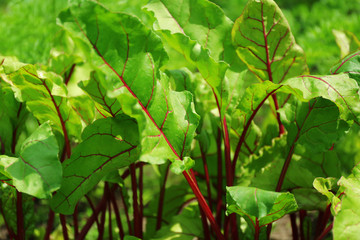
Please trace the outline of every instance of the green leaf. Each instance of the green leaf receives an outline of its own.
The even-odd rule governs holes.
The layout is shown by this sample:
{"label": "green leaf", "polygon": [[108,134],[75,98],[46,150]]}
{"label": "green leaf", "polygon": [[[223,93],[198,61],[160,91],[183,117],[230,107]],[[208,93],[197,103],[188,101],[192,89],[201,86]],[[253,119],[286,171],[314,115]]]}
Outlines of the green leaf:
{"label": "green leaf", "polygon": [[356,239],[358,235],[359,237],[360,231],[359,225],[360,221],[360,205],[359,201],[360,195],[360,181],[359,183],[360,170],[357,165],[354,169],[352,174],[348,177],[342,177],[340,181],[340,186],[344,188],[345,193],[341,201],[341,209],[338,214],[334,217],[334,221],[333,232],[334,239],[340,239],[338,240],[347,239]]}
{"label": "green leaf", "polygon": [[138,159],[139,155],[139,150],[138,146],[139,142],[139,137],[137,124],[135,120],[125,115],[119,115],[115,118],[107,118],[97,120],[83,131],[82,137],[83,141],[75,148],[71,157],[63,162],[63,178],[61,187],[51,201],[51,206],[54,211],[64,214],[71,214],[80,198],[93,188],[105,175],[112,171],[129,165]]}
{"label": "green leaf", "polygon": [[176,174],[180,174],[184,171],[190,170],[195,164],[195,161],[189,157],[184,157],[183,161],[179,160],[174,160],[171,165],[170,168],[170,170],[174,172]]}
{"label": "green leaf", "polygon": [[70,103],[72,107],[72,108],[81,119],[84,124],[86,125],[90,125],[93,121],[95,118],[95,113],[94,108],[95,110],[95,105],[91,98],[85,95],[80,95],[73,97],[69,98]]}
{"label": "green leaf", "polygon": [[327,99],[317,98],[306,103],[297,101],[297,102],[290,104],[286,104],[283,108],[279,110],[281,116],[281,120],[285,127],[288,133],[287,138],[288,145],[291,149],[296,144],[301,144],[308,150],[314,153],[327,151],[348,129],[349,127],[345,122],[339,119],[339,110],[335,104]]}
{"label": "green leaf", "polygon": [[340,52],[341,58],[343,58],[360,48],[360,42],[354,34],[350,32],[346,31],[342,31],[334,29],[333,28],[332,32],[335,37],[336,42],[339,48],[340,48]]}
{"label": "green leaf", "polygon": [[161,0],[152,1],[144,7],[148,11],[152,11],[156,19],[153,27],[157,30],[168,30],[170,34],[174,34],[178,33],[184,35],[197,42],[205,49],[209,49],[212,58],[217,61],[223,58],[221,55],[224,50],[224,43],[231,30],[232,22],[224,13],[220,7],[209,1],[203,0],[187,0],[183,1]]}
{"label": "green leaf", "polygon": [[44,123],[28,138],[23,143],[18,158],[5,156],[0,156],[0,164],[3,169],[3,173],[8,176],[13,180],[13,184],[17,189],[17,190],[39,198],[49,198],[54,191],[60,188],[62,172],[60,161],[58,159],[58,154],[59,150],[55,136],[54,136],[48,123]]}
{"label": "green leaf", "polygon": [[340,114],[341,119],[348,121],[354,121],[358,123],[360,114],[359,102],[360,100],[358,92],[359,91],[359,87],[356,81],[350,78],[345,74],[337,74],[339,75],[317,76],[310,76],[310,75],[291,78],[286,80],[281,84],[291,87],[295,91],[294,94],[296,97],[303,101],[309,100],[313,98],[320,97],[330,100],[336,104],[339,108]]}
{"label": "green leaf", "polygon": [[[91,45],[98,56],[98,60],[102,62],[104,72],[109,73],[104,87],[112,97],[117,97],[121,103],[125,113],[136,118],[138,121],[142,138],[142,148],[143,152],[141,160],[162,163],[166,158],[175,159],[181,159],[189,152],[199,118],[194,109],[191,93],[186,92],[182,93],[171,91],[168,86],[168,80],[165,75],[159,73],[158,69],[167,58],[166,54],[160,39],[157,35],[145,27],[137,18],[121,13],[112,13],[94,2],[83,2],[80,7],[76,5],[60,14],[60,24],[68,31],[82,38]],[[128,100],[130,95],[133,100]]]}
{"label": "green leaf", "polygon": [[107,91],[103,86],[102,82],[105,82],[104,78],[106,77],[102,72],[98,71],[99,72],[93,72],[92,71],[90,80],[86,81],[83,81],[79,83],[79,87],[83,89],[92,99],[100,105],[100,106],[96,108],[103,114],[106,116],[110,116],[115,117],[117,114],[122,113],[122,109],[121,105],[117,99],[115,98],[111,98],[107,96]]}
{"label": "green leaf", "polygon": [[296,43],[289,26],[282,12],[273,0],[249,0],[241,16],[236,20],[232,30],[232,39],[239,57],[256,76],[262,81],[269,80],[275,83],[280,83],[285,79],[307,73],[308,71],[303,51]]}
{"label": "green leaf", "polygon": [[327,197],[331,205],[331,210],[333,215],[335,216],[340,210],[339,206],[340,200],[339,198],[334,195],[332,191],[336,192],[337,187],[338,189],[337,183],[337,179],[335,178],[315,178],[313,185],[316,190]]}
{"label": "green leaf", "polygon": [[[218,108],[223,111],[227,104],[229,94],[224,90],[224,86],[228,83],[224,82],[225,74],[230,65],[236,65],[236,56],[234,56],[234,50],[230,40],[232,21],[228,19],[221,9],[213,3],[205,0],[165,1],[155,0],[146,5],[145,9],[153,14],[155,18],[154,27],[160,34],[163,40],[170,48],[175,50],[191,64],[198,69],[203,79],[208,83],[218,100]],[[228,64],[223,62],[225,60]]]}
{"label": "green leaf", "polygon": [[128,235],[124,237],[124,240],[139,240],[141,239],[133,236]]}
{"label": "green leaf", "polygon": [[15,128],[16,122],[18,122],[17,114],[21,105],[15,99],[13,93],[11,89],[6,82],[2,81],[0,77],[0,105],[2,106],[0,109],[0,154],[5,154],[10,155],[12,154],[13,134]]}
{"label": "green leaf", "polygon": [[283,193],[268,191],[256,188],[250,187],[246,187],[237,186],[233,187],[226,187],[227,191],[226,201],[227,201],[227,214],[236,213],[243,217],[252,224],[255,229],[255,222],[259,220],[259,225],[261,228],[281,218],[287,214],[296,211],[298,207],[294,197],[291,193]]}
{"label": "green leaf", "polygon": [[360,51],[357,51],[359,52],[352,53],[344,58],[341,62],[332,67],[330,72],[333,74],[346,73],[350,76],[348,77],[355,79],[358,83],[359,85],[360,81]]}
{"label": "green leaf", "polygon": [[50,72],[46,72],[36,69],[36,67],[32,65],[27,65],[14,72],[9,74],[8,76],[17,89],[19,89],[20,93],[18,97],[23,101],[25,101],[30,112],[38,119],[41,124],[49,120],[54,130],[64,136],[65,140],[71,136],[79,137],[81,126],[80,120],[79,118],[71,107],[67,99],[67,90],[60,76]]}

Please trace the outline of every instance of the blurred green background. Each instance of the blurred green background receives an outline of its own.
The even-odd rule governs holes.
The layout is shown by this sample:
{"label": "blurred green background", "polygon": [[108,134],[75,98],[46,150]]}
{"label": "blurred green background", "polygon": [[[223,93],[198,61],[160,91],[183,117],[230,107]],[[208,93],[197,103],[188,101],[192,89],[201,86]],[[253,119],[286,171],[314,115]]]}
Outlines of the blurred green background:
{"label": "blurred green background", "polygon": [[[297,42],[304,50],[306,54],[308,63],[312,74],[327,74],[330,67],[338,61],[340,57],[340,50],[336,43],[333,30],[348,31],[360,39],[360,0],[350,0],[346,1],[330,0],[275,0],[283,11],[288,20],[294,35]],[[56,17],[61,10],[67,6],[68,0],[0,0],[0,55],[13,56],[17,56],[20,61],[31,63],[41,63],[46,64],[49,58],[50,50],[54,45],[57,34],[60,30],[56,25]],[[130,12],[147,22],[147,16],[141,11],[141,7],[149,0],[98,0],[114,11],[123,11]],[[247,1],[245,0],[212,0],[217,4],[222,7],[228,17],[234,20],[240,15]]]}

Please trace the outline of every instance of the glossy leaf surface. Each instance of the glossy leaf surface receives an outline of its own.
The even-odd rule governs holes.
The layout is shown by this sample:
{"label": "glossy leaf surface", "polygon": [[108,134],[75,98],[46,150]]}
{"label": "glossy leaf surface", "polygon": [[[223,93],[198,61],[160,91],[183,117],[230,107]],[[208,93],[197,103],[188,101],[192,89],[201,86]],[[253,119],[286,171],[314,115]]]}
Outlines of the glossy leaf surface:
{"label": "glossy leaf surface", "polygon": [[253,227],[255,227],[256,218],[259,222],[260,227],[262,227],[277,220],[281,218],[286,214],[290,213],[297,210],[297,204],[294,197],[291,193],[280,193],[268,191],[250,187],[227,187],[227,211],[229,214],[234,212],[244,217],[248,221],[252,223]]}

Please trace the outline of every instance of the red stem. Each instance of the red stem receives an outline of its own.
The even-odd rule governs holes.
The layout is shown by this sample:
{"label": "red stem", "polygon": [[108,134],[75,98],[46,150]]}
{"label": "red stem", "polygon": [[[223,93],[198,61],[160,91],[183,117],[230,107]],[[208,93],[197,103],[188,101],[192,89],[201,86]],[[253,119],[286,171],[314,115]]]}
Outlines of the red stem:
{"label": "red stem", "polygon": [[298,240],[299,238],[298,228],[296,222],[296,213],[291,213],[290,216],[291,225],[293,236],[293,240]]}
{"label": "red stem", "polygon": [[[138,102],[142,109],[149,118],[150,120],[159,131],[162,136],[169,146],[174,154],[180,159],[182,159],[176,151],[172,145],[162,129],[158,126],[153,117],[148,110],[136,95],[130,87],[125,81],[122,75],[119,74],[105,59],[97,47],[96,44],[92,43],[76,19],[75,20],[78,26],[84,35],[89,41],[92,45],[94,49],[103,61],[117,76],[123,84],[124,86],[129,92]],[[198,188],[192,183],[191,178],[188,174],[183,172],[183,173],[188,182],[193,190],[195,195],[196,195],[198,200],[206,215],[209,219],[215,231],[217,236],[221,238],[218,239],[224,239],[220,231],[219,227],[216,223],[208,206],[203,196]]]}
{"label": "red stem", "polygon": [[189,174],[187,171],[183,171],[183,174],[191,188],[195,195],[199,203],[199,204],[204,211],[205,214],[209,220],[212,227],[218,240],[225,240],[225,239],[221,232],[219,227],[216,222],[208,205],[207,204],[205,199],[201,193],[194,180]]}
{"label": "red stem", "polygon": [[63,238],[65,240],[69,240],[68,232],[66,224],[66,216],[62,214],[60,214],[60,220],[62,228]]}
{"label": "red stem", "polygon": [[75,207],[75,210],[73,216],[74,233],[74,239],[76,239],[79,233],[78,218],[78,203]]}
{"label": "red stem", "polygon": [[170,162],[166,167],[164,179],[163,183],[160,188],[159,199],[157,215],[156,228],[156,230],[159,230],[161,228],[162,220],[162,216],[164,204],[165,193],[166,187],[166,183],[169,171],[170,166]]}
{"label": "red stem", "polygon": [[44,79],[43,81],[42,79],[43,83],[43,84],[51,98],[52,101],[58,115],[61,125],[64,136],[65,146],[66,155],[69,159],[71,155],[71,147],[70,142],[67,131],[66,127],[65,122],[62,117],[59,107],[56,103],[56,102],[50,90],[46,84]]}
{"label": "red stem", "polygon": [[122,193],[122,189],[120,189],[120,193],[121,199],[123,203],[124,209],[125,214],[128,226],[128,230],[130,235],[134,234],[133,233],[131,224],[129,215],[128,211],[128,207],[125,200],[123,195]]}
{"label": "red stem", "polygon": [[0,136],[0,146],[1,150],[0,154],[3,155],[5,155],[5,145]]}
{"label": "red stem", "polygon": [[[94,206],[90,198],[86,195],[85,196],[85,197],[87,200],[89,204],[91,209],[92,209],[93,213],[96,211]],[[97,228],[99,228],[99,222],[97,217],[95,220],[95,221],[97,225]]]}
{"label": "red stem", "polygon": [[[14,155],[15,153],[17,140],[16,138],[18,126],[16,126],[13,131],[12,135],[12,139],[11,150]],[[22,107],[22,103],[20,103],[19,106],[17,114],[17,119],[19,119]],[[5,147],[3,150],[5,151]]]}
{"label": "red stem", "polygon": [[208,203],[211,210],[212,208],[212,202],[211,191],[210,180],[208,168],[206,157],[206,153],[203,150],[201,146],[200,142],[199,142],[201,154],[202,159],[204,168],[205,178],[207,187],[208,201]]}
{"label": "red stem", "polygon": [[243,130],[238,143],[235,151],[233,160],[232,164],[232,168],[235,173],[236,163],[236,162],[239,156],[241,149],[242,145],[245,141],[245,138],[253,120],[259,110],[263,105],[268,98],[278,90],[281,86],[268,93],[266,96],[260,103],[253,112],[247,122]]}
{"label": "red stem", "polygon": [[[126,179],[130,174],[130,169],[126,169],[121,176],[122,179]],[[147,164],[144,162],[138,162],[136,163],[135,164],[135,168],[138,168]]]}
{"label": "red stem", "polygon": [[139,219],[139,227],[141,231],[142,234],[143,230],[142,232],[143,226],[143,212],[144,208],[143,203],[143,166],[142,164],[139,168],[139,214],[140,212]]}
{"label": "red stem", "polygon": [[121,220],[120,214],[119,213],[119,209],[116,200],[115,195],[116,194],[110,191],[110,193],[109,191],[110,197],[114,211],[117,223],[118,229],[119,227],[119,236],[121,240],[123,239],[125,234],[124,233],[123,226]]}
{"label": "red stem", "polygon": [[321,234],[316,240],[321,240],[332,230],[333,226],[333,222],[325,229],[324,230]]}
{"label": "red stem", "polygon": [[105,221],[106,209],[107,205],[106,203],[108,202],[107,195],[106,191],[103,192],[105,192],[104,195],[106,195],[106,201],[101,211],[100,224],[100,228],[98,230],[98,240],[103,240],[105,227]]}
{"label": "red stem", "polygon": [[279,136],[283,135],[285,133],[285,129],[284,126],[281,121],[279,111],[278,113],[279,106],[275,92],[272,96],[274,103],[276,114],[277,121],[279,126]]}
{"label": "red stem", "polygon": [[[205,239],[210,239],[209,225],[208,227],[208,225],[206,216],[203,210],[199,204],[199,209],[202,223],[203,227],[204,235]],[[197,187],[198,187],[197,181],[196,179],[195,172],[192,170],[190,170],[190,175],[194,181]]]}
{"label": "red stem", "polygon": [[108,215],[109,221],[108,225],[109,235],[109,239],[111,240],[113,239],[112,232],[112,228],[111,213],[111,201],[109,198],[108,205]]}
{"label": "red stem", "polygon": [[200,205],[199,207],[201,218],[203,229],[204,235],[204,239],[209,239],[209,240],[211,239],[210,234],[209,228],[206,216],[204,212],[201,208]]}
{"label": "red stem", "polygon": [[[104,193],[102,198],[95,209],[94,209],[93,213],[87,221],[86,223],[80,232],[78,236],[77,240],[81,240],[86,239],[86,236],[91,227],[96,220],[99,213],[104,207],[106,208],[107,197]],[[117,189],[118,185],[113,185],[113,188],[112,186],[111,191],[115,191]]]}
{"label": "red stem", "polygon": [[328,204],[324,213],[321,219],[320,225],[319,228],[319,234],[325,229],[328,221],[331,215],[331,204]]}
{"label": "red stem", "polygon": [[[105,205],[106,207],[106,196],[104,195],[93,213],[87,221],[86,223],[80,232],[78,236],[77,240],[81,240],[86,238],[85,237],[93,224],[97,218],[97,217],[99,213],[103,208]],[[98,228],[99,230],[100,225],[100,223]]]}
{"label": "red stem", "polygon": [[[263,15],[264,13],[263,7],[264,3],[262,1],[261,3],[261,21],[263,30],[264,42],[266,57],[266,70],[268,74],[269,80],[269,81],[273,82],[273,76],[272,72],[271,67],[272,62],[270,60],[270,56],[268,43],[267,39],[268,35],[267,34],[267,30],[265,24],[265,20]],[[279,108],[278,102],[276,96],[276,94],[273,94],[272,97],[274,101],[275,109],[278,123],[279,127],[279,136],[280,136],[285,133],[284,127],[280,119],[280,114],[277,112]]]}
{"label": "red stem", "polygon": [[223,181],[222,174],[222,159],[221,140],[221,130],[222,129],[218,128],[218,132],[216,140],[217,146],[217,191],[217,202],[216,217],[216,221],[219,226],[221,225],[222,215],[222,191],[223,193],[222,186],[222,179]]}
{"label": "red stem", "polygon": [[65,82],[64,80],[65,84],[66,85],[67,85],[69,81],[70,80],[73,73],[74,69],[76,65],[77,64],[73,64],[70,69],[69,74],[66,74],[65,72]]}
{"label": "red stem", "polygon": [[[225,158],[226,176],[227,186],[232,186],[233,184],[235,171],[236,170],[232,169],[231,156],[230,140],[229,135],[226,118],[226,116],[224,116],[223,121],[224,136],[225,154]],[[231,225],[231,229],[232,237],[233,240],[237,240],[238,238],[238,233],[235,213],[233,213],[228,216],[224,218],[229,218],[229,221],[224,221]],[[225,228],[227,227],[226,225]]]}
{"label": "red stem", "polygon": [[260,229],[259,222],[258,218],[256,218],[255,232],[254,236],[254,240],[259,240]]}
{"label": "red stem", "polygon": [[231,228],[232,239],[234,240],[238,240],[239,239],[238,234],[239,236],[238,231],[237,221],[236,214],[234,213],[229,215],[230,218]]}
{"label": "red stem", "polygon": [[50,239],[50,235],[52,231],[55,215],[55,213],[50,209],[49,208],[48,220],[46,230],[46,232],[44,236],[44,240],[48,240]]}
{"label": "red stem", "polygon": [[284,181],[286,173],[290,164],[295,148],[295,147],[294,143],[291,147],[287,157],[284,164],[279,178],[278,183],[276,187],[276,192],[280,192],[281,190],[282,185]]}
{"label": "red stem", "polygon": [[231,164],[231,160],[230,151],[231,151],[230,146],[230,141],[228,129],[226,119],[226,117],[224,117],[223,120],[224,137],[225,151],[225,158],[226,176],[227,186],[232,186],[233,184],[233,172]]}
{"label": "red stem", "polygon": [[109,220],[108,224],[109,238],[111,240],[113,239],[112,232],[112,220],[111,211],[112,213],[111,208],[111,197],[110,193],[111,195],[108,185],[109,184],[105,185],[106,191],[107,191],[108,199],[108,222]]}
{"label": "red stem", "polygon": [[304,227],[304,221],[307,214],[306,210],[301,210],[299,211],[300,221],[300,238],[301,240],[305,240]]}
{"label": "red stem", "polygon": [[140,220],[140,215],[138,202],[137,189],[137,185],[135,168],[134,164],[131,164],[130,167],[131,182],[132,188],[133,201],[134,227],[134,236],[139,237],[137,238],[142,238],[142,232]]}
{"label": "red stem", "polygon": [[24,240],[25,238],[24,220],[23,212],[22,197],[22,193],[16,190],[17,199],[16,203],[17,209],[17,240]]}

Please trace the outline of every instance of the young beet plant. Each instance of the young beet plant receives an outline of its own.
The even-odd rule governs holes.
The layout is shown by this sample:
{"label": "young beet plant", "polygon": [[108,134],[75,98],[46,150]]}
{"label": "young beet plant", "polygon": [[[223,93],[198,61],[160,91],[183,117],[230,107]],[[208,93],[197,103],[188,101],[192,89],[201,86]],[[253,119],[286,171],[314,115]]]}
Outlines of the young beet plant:
{"label": "young beet plant", "polygon": [[[331,69],[329,75],[315,76],[309,73],[304,53],[296,43],[283,13],[272,0],[249,0],[238,19],[233,23],[217,5],[205,0],[154,0],[143,6],[147,26],[136,17],[125,13],[114,13],[94,1],[73,1],[69,8],[61,12],[57,20],[63,31],[47,66],[22,64],[13,57],[2,57],[0,72],[0,146],[1,214],[10,239],[26,239],[35,235],[34,230],[43,227],[37,237],[47,239],[52,235],[67,239],[266,239],[279,228],[272,223],[289,214],[293,239],[323,239],[331,230],[335,239],[354,239],[360,232],[356,224],[359,220],[359,169],[356,161],[360,111],[358,85],[360,78],[360,52],[352,53]],[[48,216],[46,223],[34,214],[34,208],[41,208]]]}

